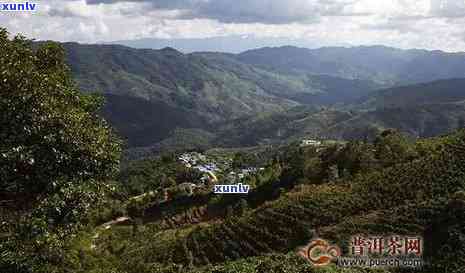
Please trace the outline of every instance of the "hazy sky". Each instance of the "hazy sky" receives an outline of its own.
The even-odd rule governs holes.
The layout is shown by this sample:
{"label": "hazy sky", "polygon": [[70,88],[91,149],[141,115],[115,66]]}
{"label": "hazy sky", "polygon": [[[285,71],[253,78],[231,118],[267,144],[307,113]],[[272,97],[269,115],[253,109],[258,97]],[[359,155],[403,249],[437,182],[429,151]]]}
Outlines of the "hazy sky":
{"label": "hazy sky", "polygon": [[[465,51],[465,0],[131,0],[127,1],[113,0],[45,0],[39,1],[27,0],[38,4],[38,11],[33,13],[0,11],[0,26],[7,27],[11,33],[21,32],[30,37],[63,41],[76,41],[89,43],[144,38],[197,38],[230,35],[254,35],[258,37],[281,37],[308,40],[311,45],[324,45],[341,44],[364,45],[380,44],[404,48],[416,48],[439,49],[447,51]],[[25,2],[27,1],[2,0],[1,2]]]}

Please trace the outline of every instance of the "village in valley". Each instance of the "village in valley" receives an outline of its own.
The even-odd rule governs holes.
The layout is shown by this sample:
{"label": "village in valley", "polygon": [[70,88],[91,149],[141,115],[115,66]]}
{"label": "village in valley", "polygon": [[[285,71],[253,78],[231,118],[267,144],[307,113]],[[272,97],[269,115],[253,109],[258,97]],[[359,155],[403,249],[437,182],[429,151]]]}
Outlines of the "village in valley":
{"label": "village in valley", "polygon": [[[264,167],[254,166],[242,166],[239,168],[233,165],[233,158],[227,157],[214,156],[198,152],[188,152],[180,154],[176,159],[187,168],[196,170],[203,174],[199,181],[192,181],[181,184],[179,188],[186,191],[191,196],[195,190],[200,188],[203,189],[211,187],[219,182],[223,184],[236,184],[244,181],[248,177],[266,169]],[[315,147],[318,151],[322,149],[323,144],[320,140],[304,139],[299,142],[299,147]]]}
{"label": "village in valley", "polygon": [[[190,175],[168,186],[162,186],[158,189],[154,189],[130,198],[133,202],[141,204],[160,204],[169,202],[179,198],[207,194],[211,193],[218,194],[230,194],[235,192],[219,191],[214,190],[220,186],[227,188],[234,185],[242,185],[253,191],[255,187],[254,176],[260,176],[267,172],[266,167],[269,163],[267,158],[271,155],[266,152],[275,153],[279,148],[271,146],[267,148],[259,147],[261,148],[254,147],[240,150],[232,149],[217,149],[200,152],[198,151],[192,151],[180,153],[173,155],[173,161],[177,165],[185,169]],[[314,148],[317,153],[323,150],[328,141],[323,141],[311,139],[302,139],[294,143],[295,146],[301,148]]]}
{"label": "village in valley", "polygon": [[254,166],[244,168],[236,169],[233,168],[233,158],[213,158],[198,152],[182,153],[177,159],[187,168],[196,170],[202,173],[202,178],[198,181],[181,184],[180,187],[187,189],[191,195],[195,188],[201,188],[210,187],[220,181],[219,177],[221,178],[221,182],[225,184],[235,184],[242,181],[249,176],[255,174],[259,171],[264,170],[263,166],[259,168]]}

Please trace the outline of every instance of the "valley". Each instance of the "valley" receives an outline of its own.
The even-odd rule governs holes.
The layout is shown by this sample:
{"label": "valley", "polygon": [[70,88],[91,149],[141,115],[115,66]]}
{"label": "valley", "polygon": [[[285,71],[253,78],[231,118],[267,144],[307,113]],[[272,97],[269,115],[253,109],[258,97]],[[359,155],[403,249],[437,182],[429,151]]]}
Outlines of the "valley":
{"label": "valley", "polygon": [[[261,48],[237,54],[213,52],[182,53],[172,48],[158,50],[129,48],[124,46],[30,41],[22,37],[11,38],[5,29],[0,34],[1,53],[0,137],[0,272],[25,273],[283,273],[462,273],[465,267],[465,97],[464,54],[421,50],[403,50],[378,46],[367,47],[306,49],[293,47]],[[374,248],[370,244],[355,245],[354,236],[385,238],[417,238],[416,256],[400,256],[407,260],[414,258],[425,265],[421,268],[340,266],[337,259],[354,257],[353,247]],[[318,260],[307,247],[316,242],[322,251]],[[382,252],[376,258],[394,258],[396,253]],[[416,250],[405,242],[403,250]]]}
{"label": "valley", "polygon": [[[464,54],[452,54],[414,50],[402,50],[384,47],[324,48],[313,50],[291,47],[256,49],[239,54],[213,53],[208,52],[184,54],[169,47],[161,50],[135,49],[112,45],[93,45],[63,44],[67,52],[67,61],[80,87],[90,92],[97,92],[105,96],[106,103],[101,113],[124,138],[128,146],[130,158],[160,154],[162,150],[206,149],[217,147],[234,147],[289,143],[306,137],[343,140],[358,139],[372,139],[383,130],[391,128],[397,129],[413,137],[428,137],[444,134],[460,127],[464,110],[462,105],[465,82],[457,77],[465,77],[462,73],[461,60],[465,60]],[[444,69],[434,70],[433,66],[417,65],[434,59],[447,64],[447,70],[456,72],[444,74]],[[365,61],[354,56],[369,56]],[[424,79],[419,75],[432,75]]]}

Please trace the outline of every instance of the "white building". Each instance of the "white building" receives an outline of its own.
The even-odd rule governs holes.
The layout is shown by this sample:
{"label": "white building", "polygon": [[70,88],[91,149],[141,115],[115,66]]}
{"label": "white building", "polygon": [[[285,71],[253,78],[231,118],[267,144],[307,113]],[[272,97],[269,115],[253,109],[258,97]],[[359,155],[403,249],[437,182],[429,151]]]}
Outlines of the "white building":
{"label": "white building", "polygon": [[321,141],[313,140],[302,140],[300,145],[301,147],[310,146],[320,146],[322,145]]}

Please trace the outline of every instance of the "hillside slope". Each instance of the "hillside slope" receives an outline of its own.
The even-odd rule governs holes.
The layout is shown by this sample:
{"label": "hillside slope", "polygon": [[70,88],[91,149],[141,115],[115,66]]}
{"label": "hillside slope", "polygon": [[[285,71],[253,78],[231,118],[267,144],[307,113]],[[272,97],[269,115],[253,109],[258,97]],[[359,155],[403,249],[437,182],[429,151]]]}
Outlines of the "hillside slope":
{"label": "hillside slope", "polygon": [[383,129],[394,128],[413,137],[430,137],[448,133],[456,129],[465,127],[465,79],[450,79],[425,83],[410,85],[375,91],[354,103],[340,107],[325,109],[312,108],[314,110],[298,107],[281,113],[259,116],[242,121],[232,122],[222,127],[225,136],[232,136],[240,143],[252,143],[257,144],[268,140],[285,140],[305,137],[339,139],[346,140],[372,138]]}
{"label": "hillside slope", "polygon": [[128,146],[133,147],[148,146],[163,140],[170,136],[173,131],[177,128],[194,128],[209,129],[208,124],[203,117],[195,113],[190,112],[183,108],[174,106],[162,101],[156,100],[147,100],[135,97],[106,94],[105,99],[106,101],[101,111],[101,113],[112,125],[119,135],[124,136]]}
{"label": "hillside slope", "polygon": [[465,53],[448,53],[440,51],[412,50],[404,50],[380,46],[365,46],[348,48],[342,47],[328,47],[316,49],[309,49],[286,46],[277,48],[265,48],[247,51],[238,55],[239,60],[247,63],[276,70],[281,72],[322,74],[351,79],[371,80],[389,86],[433,81],[434,80],[465,77]]}
{"label": "hillside slope", "polygon": [[[465,132],[461,131],[449,136],[432,140],[422,140],[421,148],[422,154],[394,165],[364,171],[346,180],[336,180],[325,183],[304,178],[304,172],[288,181],[295,187],[283,188],[287,176],[282,173],[279,181],[269,181],[269,186],[280,191],[275,199],[248,210],[243,214],[229,215],[217,221],[198,223],[175,229],[166,229],[156,232],[150,231],[150,227],[131,236],[122,229],[104,236],[119,236],[123,241],[118,241],[101,238],[96,254],[111,257],[114,265],[126,272],[154,272],[151,266],[156,266],[160,272],[172,272],[174,263],[180,269],[191,269],[208,268],[204,272],[283,272],[277,268],[287,268],[286,272],[299,272],[297,268],[309,272],[313,272],[303,260],[286,257],[286,253],[295,253],[312,238],[321,237],[329,240],[342,247],[344,253],[348,254],[350,236],[357,234],[375,234],[379,235],[402,234],[417,234],[425,237],[425,258],[428,267],[418,272],[461,272],[464,265],[463,259],[457,259],[465,247],[463,224],[465,203],[464,190],[465,167],[464,162]],[[298,174],[298,169],[309,154],[300,149],[294,163],[285,161],[283,167],[291,173]],[[280,266],[267,268],[254,263],[277,253],[284,263]],[[437,249],[456,246],[458,252],[451,253]],[[340,272],[329,266],[326,272]],[[252,203],[250,196],[244,196],[248,203]],[[235,269],[221,271],[235,264]],[[245,271],[241,266],[250,266],[250,271]],[[108,253],[106,248],[119,250]],[[368,269],[361,272],[381,272]],[[257,189],[259,195],[267,194]],[[405,272],[395,270],[391,272]]]}
{"label": "hillside slope", "polygon": [[[106,94],[132,96],[150,100],[155,99],[164,101],[170,104],[192,110],[213,120],[223,120],[257,113],[278,111],[303,103],[320,104],[325,100],[330,103],[343,102],[347,98],[358,98],[379,86],[367,81],[355,81],[325,77],[302,75],[285,75],[264,70],[239,61],[233,55],[227,54],[204,53],[184,54],[173,49],[151,50],[135,49],[113,45],[81,45],[73,43],[64,43],[67,52],[69,65],[78,83],[84,90],[97,91]],[[324,99],[319,98],[320,94],[325,94]],[[345,97],[339,96],[345,93]]]}
{"label": "hillside slope", "polygon": [[[371,137],[384,128],[396,128],[413,136],[431,136],[446,133],[465,123],[463,107],[465,79],[450,79],[391,88],[377,91],[381,87],[399,83],[423,81],[431,79],[461,76],[463,54],[452,54],[419,50],[401,50],[383,47],[336,48],[306,49],[290,47],[257,49],[239,54],[211,53],[206,52],[185,54],[170,48],[160,50],[136,49],[113,45],[81,45],[74,43],[65,43],[70,67],[82,89],[99,92],[106,95],[108,103],[102,113],[128,142],[129,147],[141,147],[157,145],[161,147],[182,145],[186,138],[179,134],[174,136],[176,129],[195,129],[187,133],[196,141],[190,141],[193,146],[197,140],[203,145],[237,146],[284,141],[306,137],[348,139]],[[406,71],[418,63],[424,63],[432,59],[444,64],[440,70],[434,66],[418,66],[416,71]]]}
{"label": "hillside slope", "polygon": [[465,124],[465,104],[434,104],[406,107],[397,107],[381,109],[361,113],[351,119],[335,125],[326,129],[325,136],[338,139],[363,139],[365,138],[372,139],[376,133],[388,128],[392,128],[397,129],[413,137],[431,137],[446,134],[458,128],[464,128]]}
{"label": "hillside slope", "polygon": [[188,129],[204,129],[212,128],[212,124],[224,123],[235,119],[282,112],[300,105],[326,105],[352,102],[368,94],[380,86],[369,81],[344,79],[330,76],[318,76],[306,74],[293,75],[271,71],[245,63],[237,59],[235,54],[207,53],[184,54],[171,48],[159,50],[137,49],[114,45],[82,45],[75,43],[64,43],[68,63],[75,78],[81,89],[106,95],[109,102],[102,113],[128,141],[130,147],[146,146],[159,142],[179,128]]}
{"label": "hillside slope", "polygon": [[407,107],[431,104],[459,103],[465,101],[465,79],[448,79],[413,85],[402,86],[374,92],[363,98],[356,103],[354,108],[363,109],[379,109],[384,108]]}

